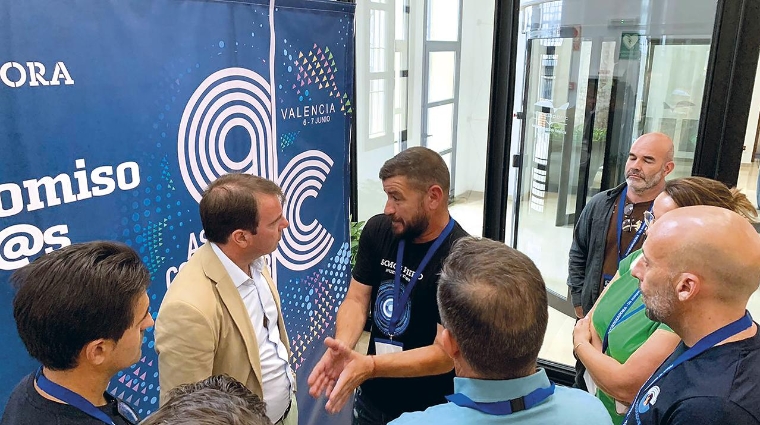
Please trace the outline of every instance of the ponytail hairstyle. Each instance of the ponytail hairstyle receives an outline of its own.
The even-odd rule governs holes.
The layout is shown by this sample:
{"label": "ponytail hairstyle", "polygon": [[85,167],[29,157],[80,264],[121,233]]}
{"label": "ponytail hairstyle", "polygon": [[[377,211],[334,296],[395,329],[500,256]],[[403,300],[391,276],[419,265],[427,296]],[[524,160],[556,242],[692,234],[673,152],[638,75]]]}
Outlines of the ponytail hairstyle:
{"label": "ponytail hairstyle", "polygon": [[757,211],[747,197],[736,188],[729,189],[724,183],[704,177],[691,176],[667,181],[664,191],[680,207],[703,205],[724,208],[735,212],[744,217],[751,222],[755,222],[758,216]]}

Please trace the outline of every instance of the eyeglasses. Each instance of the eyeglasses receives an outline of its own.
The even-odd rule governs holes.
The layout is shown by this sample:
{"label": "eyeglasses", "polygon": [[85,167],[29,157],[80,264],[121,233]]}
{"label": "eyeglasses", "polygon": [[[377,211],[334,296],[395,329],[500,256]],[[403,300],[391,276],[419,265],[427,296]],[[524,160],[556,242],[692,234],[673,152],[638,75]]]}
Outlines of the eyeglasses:
{"label": "eyeglasses", "polygon": [[655,221],[655,217],[653,213],[648,210],[644,212],[644,222],[647,228],[648,230],[654,222]]}

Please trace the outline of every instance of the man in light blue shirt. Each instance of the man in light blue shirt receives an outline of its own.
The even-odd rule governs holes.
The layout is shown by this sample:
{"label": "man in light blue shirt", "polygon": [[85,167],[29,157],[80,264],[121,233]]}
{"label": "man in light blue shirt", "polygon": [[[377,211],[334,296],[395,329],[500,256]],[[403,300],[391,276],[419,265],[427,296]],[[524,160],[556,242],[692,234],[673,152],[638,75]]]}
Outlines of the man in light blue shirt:
{"label": "man in light blue shirt", "polygon": [[406,413],[389,424],[394,425],[429,423],[438,425],[453,424],[522,424],[611,425],[611,418],[599,400],[582,390],[556,386],[550,382],[544,370],[536,367],[537,356],[543,341],[548,319],[548,307],[545,284],[536,266],[527,256],[501,243],[485,239],[464,238],[456,242],[443,266],[437,293],[438,303],[444,329],[441,340],[444,350],[453,359],[457,377],[454,382],[455,394],[448,397],[449,403],[431,407],[423,412]]}

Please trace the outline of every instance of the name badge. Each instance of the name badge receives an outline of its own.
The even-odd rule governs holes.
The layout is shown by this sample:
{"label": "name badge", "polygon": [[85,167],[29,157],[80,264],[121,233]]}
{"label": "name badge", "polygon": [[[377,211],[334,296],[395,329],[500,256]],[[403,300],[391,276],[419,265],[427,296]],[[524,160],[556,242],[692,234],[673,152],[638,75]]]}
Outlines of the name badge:
{"label": "name badge", "polygon": [[403,351],[403,343],[396,341],[389,340],[385,339],[375,339],[375,351],[377,355],[397,353]]}

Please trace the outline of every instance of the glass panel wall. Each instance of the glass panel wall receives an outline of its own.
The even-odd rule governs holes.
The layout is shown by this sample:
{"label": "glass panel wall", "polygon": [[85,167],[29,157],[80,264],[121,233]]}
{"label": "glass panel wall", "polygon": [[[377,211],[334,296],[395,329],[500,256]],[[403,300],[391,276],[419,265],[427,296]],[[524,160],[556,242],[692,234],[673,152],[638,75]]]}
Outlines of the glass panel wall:
{"label": "glass panel wall", "polygon": [[573,365],[571,336],[574,319],[567,295],[568,254],[578,216],[591,196],[624,182],[625,163],[631,143],[644,132],[659,131],[674,139],[676,168],[671,178],[691,174],[712,33],[716,14],[716,0],[560,0],[550,1],[522,0],[517,64],[525,64],[518,76],[515,104],[519,113],[515,119],[511,153],[521,158],[509,185],[514,209],[508,212],[507,221],[514,225],[506,241],[531,257],[539,267],[547,283],[552,307],[542,358]]}

